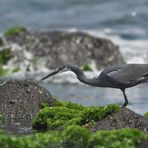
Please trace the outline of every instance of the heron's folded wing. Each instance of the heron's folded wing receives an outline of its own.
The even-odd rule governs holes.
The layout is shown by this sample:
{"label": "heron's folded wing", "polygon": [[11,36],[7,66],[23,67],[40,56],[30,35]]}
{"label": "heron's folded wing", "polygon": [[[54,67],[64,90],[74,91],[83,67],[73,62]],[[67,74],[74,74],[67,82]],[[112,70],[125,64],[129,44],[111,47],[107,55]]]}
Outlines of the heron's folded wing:
{"label": "heron's folded wing", "polygon": [[108,72],[106,75],[108,79],[109,79],[113,82],[115,83],[126,84],[140,83],[145,82],[148,80],[148,67],[144,67],[140,65],[126,65],[128,66],[123,66]]}
{"label": "heron's folded wing", "polygon": [[115,71],[112,71],[110,72],[106,75],[108,79],[115,83],[124,84],[129,84],[130,83],[129,78],[126,77],[125,74],[124,74],[119,70]]}
{"label": "heron's folded wing", "polygon": [[143,75],[139,75],[135,76],[134,73],[129,70],[128,72],[123,72],[121,69],[121,71],[119,70],[117,71],[113,71],[107,74],[107,77],[112,81],[115,83],[123,84],[126,85],[136,83],[141,83],[147,81],[146,79],[148,79],[148,78],[147,78],[144,76]]}

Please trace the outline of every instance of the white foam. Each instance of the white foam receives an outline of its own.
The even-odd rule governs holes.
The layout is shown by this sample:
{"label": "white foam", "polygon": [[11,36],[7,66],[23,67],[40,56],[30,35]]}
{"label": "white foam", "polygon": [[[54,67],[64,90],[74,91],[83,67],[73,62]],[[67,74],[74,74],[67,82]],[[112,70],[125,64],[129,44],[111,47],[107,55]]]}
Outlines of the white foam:
{"label": "white foam", "polygon": [[[94,36],[99,37],[105,38],[110,40],[115,44],[119,46],[119,50],[120,50],[124,58],[127,63],[142,63],[140,64],[148,63],[147,56],[148,58],[148,40],[146,39],[141,39],[127,40],[122,38],[118,35],[112,30],[108,28],[106,28],[106,29],[102,31],[98,30],[84,30],[84,32],[86,32]],[[137,35],[140,34],[138,35],[144,34],[144,31],[141,29],[137,29],[130,31],[133,32]]]}

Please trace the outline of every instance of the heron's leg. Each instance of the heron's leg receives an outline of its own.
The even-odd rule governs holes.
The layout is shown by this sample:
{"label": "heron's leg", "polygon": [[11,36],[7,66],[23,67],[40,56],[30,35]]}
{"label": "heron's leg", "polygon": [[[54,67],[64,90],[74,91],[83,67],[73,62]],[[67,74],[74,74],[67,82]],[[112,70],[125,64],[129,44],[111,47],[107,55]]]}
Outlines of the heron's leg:
{"label": "heron's leg", "polygon": [[125,101],[123,105],[122,104],[122,108],[126,106],[128,104],[128,100],[125,92],[125,89],[121,89],[122,92],[124,96]]}

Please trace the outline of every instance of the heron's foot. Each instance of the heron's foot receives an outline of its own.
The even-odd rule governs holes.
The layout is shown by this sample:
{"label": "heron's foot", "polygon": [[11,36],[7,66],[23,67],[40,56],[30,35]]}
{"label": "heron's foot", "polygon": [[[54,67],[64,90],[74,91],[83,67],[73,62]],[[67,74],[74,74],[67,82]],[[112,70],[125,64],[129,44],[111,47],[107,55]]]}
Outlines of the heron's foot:
{"label": "heron's foot", "polygon": [[121,108],[125,108],[127,106],[128,102],[124,102],[124,103],[121,107]]}

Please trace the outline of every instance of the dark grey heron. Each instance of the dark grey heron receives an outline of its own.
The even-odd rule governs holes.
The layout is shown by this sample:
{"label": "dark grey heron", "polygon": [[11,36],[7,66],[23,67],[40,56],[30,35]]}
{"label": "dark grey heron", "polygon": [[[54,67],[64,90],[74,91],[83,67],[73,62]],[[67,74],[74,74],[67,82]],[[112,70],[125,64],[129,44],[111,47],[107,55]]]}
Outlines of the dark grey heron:
{"label": "dark grey heron", "polygon": [[148,80],[148,64],[123,64],[121,65],[108,67],[103,70],[98,77],[92,78],[87,78],[83,71],[79,68],[78,67],[67,64],[60,67],[59,67],[54,71],[48,75],[42,78],[41,80],[47,79],[47,78],[52,76],[58,73],[66,71],[70,71],[69,70],[75,73],[78,79],[83,83],[94,86],[99,87],[105,87],[116,88],[121,90],[124,96],[125,101],[122,107],[124,107],[128,104],[128,100],[125,91],[126,88],[132,87],[141,83],[147,82]]}

